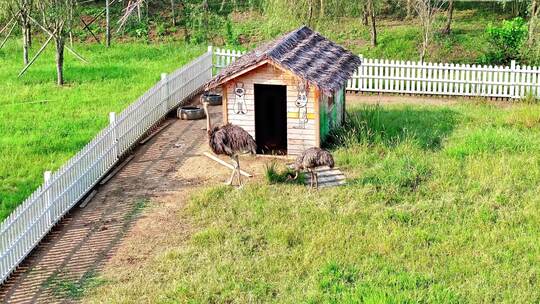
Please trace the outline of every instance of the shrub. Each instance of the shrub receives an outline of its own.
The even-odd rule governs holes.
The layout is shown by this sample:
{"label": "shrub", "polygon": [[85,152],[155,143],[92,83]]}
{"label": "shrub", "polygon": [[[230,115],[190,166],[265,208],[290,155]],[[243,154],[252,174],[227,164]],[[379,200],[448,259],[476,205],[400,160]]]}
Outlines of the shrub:
{"label": "shrub", "polygon": [[526,23],[524,19],[520,17],[518,17],[511,20],[503,20],[501,26],[494,26],[491,24],[486,28],[486,33],[489,44],[489,49],[485,55],[481,59],[481,63],[486,64],[506,64],[513,60],[518,59],[520,55],[520,50],[526,37],[528,32]]}

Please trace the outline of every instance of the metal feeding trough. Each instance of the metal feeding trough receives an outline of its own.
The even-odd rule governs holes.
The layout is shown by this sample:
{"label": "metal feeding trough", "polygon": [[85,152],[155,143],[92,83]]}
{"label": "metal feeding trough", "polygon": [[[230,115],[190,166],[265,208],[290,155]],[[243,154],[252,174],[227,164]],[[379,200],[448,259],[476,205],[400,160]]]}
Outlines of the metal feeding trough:
{"label": "metal feeding trough", "polygon": [[182,119],[183,120],[196,120],[205,118],[206,116],[203,108],[198,107],[194,106],[186,106],[178,108],[177,114],[178,118]]}
{"label": "metal feeding trough", "polygon": [[214,93],[204,93],[201,98],[203,102],[208,102],[209,105],[212,106],[222,105],[222,97],[220,94]]}

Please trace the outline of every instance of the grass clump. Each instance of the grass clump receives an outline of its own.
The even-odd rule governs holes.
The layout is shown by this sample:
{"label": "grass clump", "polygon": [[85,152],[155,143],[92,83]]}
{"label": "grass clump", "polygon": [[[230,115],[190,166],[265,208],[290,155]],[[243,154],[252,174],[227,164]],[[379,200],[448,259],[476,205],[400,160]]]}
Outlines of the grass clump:
{"label": "grass clump", "polygon": [[299,171],[297,178],[295,180],[296,171],[287,166],[282,168],[275,162],[273,161],[265,164],[265,175],[266,179],[270,184],[287,183],[300,184],[304,184],[305,179],[305,175]]}

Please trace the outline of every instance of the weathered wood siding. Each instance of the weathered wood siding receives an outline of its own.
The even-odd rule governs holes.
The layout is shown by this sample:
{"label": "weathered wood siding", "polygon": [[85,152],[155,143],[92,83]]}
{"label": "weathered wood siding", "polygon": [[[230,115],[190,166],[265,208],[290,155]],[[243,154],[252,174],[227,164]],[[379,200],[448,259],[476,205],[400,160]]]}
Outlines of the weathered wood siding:
{"label": "weathered wood siding", "polygon": [[[300,80],[290,72],[284,71],[270,64],[266,64],[254,70],[240,76],[224,84],[224,91],[227,95],[226,102],[226,114],[224,111],[224,121],[240,126],[250,133],[255,138],[255,113],[254,84],[283,85],[287,86],[287,136],[288,154],[294,155],[300,153],[307,148],[319,145],[318,138],[318,129],[316,126],[317,115],[315,113],[315,87],[310,86],[308,95],[307,112],[308,121],[304,126],[299,123],[299,110],[296,105],[298,97],[297,87]],[[234,105],[236,101],[236,97],[234,91],[237,83],[244,83],[245,92],[245,100],[247,108],[247,114],[240,114],[236,113]]]}

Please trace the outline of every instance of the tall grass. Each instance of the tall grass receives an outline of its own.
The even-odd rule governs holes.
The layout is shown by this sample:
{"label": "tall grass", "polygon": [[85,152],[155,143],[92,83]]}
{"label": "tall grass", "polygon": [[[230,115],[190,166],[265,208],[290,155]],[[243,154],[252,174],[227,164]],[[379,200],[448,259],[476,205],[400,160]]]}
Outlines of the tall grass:
{"label": "tall grass", "polygon": [[88,299],[92,302],[128,302],[146,298],[149,302],[326,303],[532,303],[540,299],[538,275],[540,271],[540,212],[540,126],[526,126],[529,117],[540,117],[540,106],[519,104],[509,107],[499,107],[488,104],[467,103],[451,106],[400,106],[357,107],[350,109],[348,125],[337,133],[333,151],[337,163],[348,177],[348,186],[314,191],[298,185],[253,183],[239,191],[222,187],[212,188],[195,196],[184,213],[196,229],[186,243],[172,244],[163,252],[158,252],[146,262],[107,270],[103,276],[109,283],[98,288]]}
{"label": "tall grass", "polygon": [[[42,182],[43,172],[47,170],[55,170],[87,143],[102,128],[108,123],[108,113],[114,111],[119,112],[158,81],[162,72],[170,72],[186,63],[203,52],[203,47],[176,43],[150,45],[141,43],[115,44],[109,49],[96,44],[81,44],[74,47],[91,62],[86,65],[66,54],[65,73],[67,85],[61,88],[55,85],[54,55],[52,48],[47,49],[22,78],[17,78],[17,74],[23,68],[19,43],[11,42],[0,51],[0,61],[3,65],[0,69],[0,89],[3,93],[0,97],[0,220],[4,218]],[[36,52],[40,42],[36,41],[32,52]]]}
{"label": "tall grass", "polygon": [[[367,58],[377,58],[419,61],[419,47],[422,41],[420,24],[414,20],[388,16],[378,16],[377,24],[378,44],[375,48],[370,45],[370,31],[368,26],[363,26],[360,17],[334,17],[318,20],[311,25],[315,29],[330,39],[340,44],[357,54],[362,54]],[[436,62],[478,63],[489,47],[485,32],[486,27],[489,23],[498,24],[503,20],[512,17],[507,13],[475,7],[476,8],[457,9],[454,13],[451,35],[441,35],[439,29],[444,23],[446,16],[443,11],[437,18],[438,21],[434,30],[435,36],[429,48],[426,60]],[[232,30],[241,45],[249,48],[254,47],[269,39],[274,38],[304,24],[307,11],[299,12],[291,12],[284,1],[280,1],[278,16],[272,12],[265,14],[250,13],[233,16]],[[297,18],[290,17],[297,14]]]}

